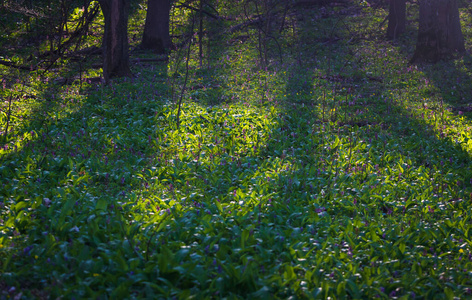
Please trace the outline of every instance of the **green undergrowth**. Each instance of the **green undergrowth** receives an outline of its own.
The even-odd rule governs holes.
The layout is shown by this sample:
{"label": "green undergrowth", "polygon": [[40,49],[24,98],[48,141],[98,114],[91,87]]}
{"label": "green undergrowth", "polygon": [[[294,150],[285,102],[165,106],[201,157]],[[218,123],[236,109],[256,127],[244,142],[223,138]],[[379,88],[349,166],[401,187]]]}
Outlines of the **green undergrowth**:
{"label": "green undergrowth", "polygon": [[[344,8],[342,23],[331,13],[340,8],[315,9],[302,19],[289,14],[288,28],[277,37],[284,48],[281,62],[276,44],[271,44],[267,68],[261,67],[254,30],[243,43],[234,42],[234,36],[215,36],[224,47],[216,48],[201,70],[194,51],[178,124],[178,101],[184,80],[183,62],[132,65],[137,78],[116,80],[107,86],[88,84],[65,86],[42,82],[14,85],[3,91],[4,98],[13,95],[15,113],[9,134],[3,134],[0,152],[0,298],[193,298],[317,298],[448,299],[472,297],[472,249],[470,204],[472,199],[471,110],[466,100],[470,86],[469,56],[431,66],[412,66],[407,63],[412,41],[408,37],[396,42],[385,42],[377,24],[387,12],[360,5]],[[470,42],[470,28],[463,26],[466,39]],[[333,39],[325,40],[327,32],[333,32]]]}

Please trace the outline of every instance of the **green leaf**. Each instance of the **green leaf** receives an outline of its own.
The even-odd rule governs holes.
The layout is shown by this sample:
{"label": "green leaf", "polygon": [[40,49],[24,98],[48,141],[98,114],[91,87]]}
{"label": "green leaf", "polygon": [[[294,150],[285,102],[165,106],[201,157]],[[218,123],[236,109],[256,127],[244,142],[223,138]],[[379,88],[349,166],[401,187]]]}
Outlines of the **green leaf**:
{"label": "green leaf", "polygon": [[221,203],[218,201],[215,202],[215,203],[220,213],[223,213],[223,209]]}
{"label": "green leaf", "polygon": [[99,198],[96,204],[95,209],[98,210],[107,210],[108,205],[108,201],[107,200],[103,198]]}
{"label": "green leaf", "polygon": [[285,270],[283,275],[286,282],[286,284],[292,280],[297,278],[294,272],[293,267],[287,264],[286,266],[285,264]]}
{"label": "green leaf", "polygon": [[404,242],[400,242],[398,246],[398,248],[403,255],[406,249],[406,244]]}
{"label": "green leaf", "polygon": [[452,300],[456,298],[455,297],[454,293],[452,289],[448,287],[445,287],[444,292],[446,296],[446,297],[448,300]]}

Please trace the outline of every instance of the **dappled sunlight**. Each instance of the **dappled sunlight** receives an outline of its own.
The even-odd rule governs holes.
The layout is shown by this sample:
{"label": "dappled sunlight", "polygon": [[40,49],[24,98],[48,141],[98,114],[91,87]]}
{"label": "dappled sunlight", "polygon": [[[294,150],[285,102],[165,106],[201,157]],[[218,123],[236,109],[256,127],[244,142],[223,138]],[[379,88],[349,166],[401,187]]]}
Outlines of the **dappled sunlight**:
{"label": "dappled sunlight", "polygon": [[[190,298],[366,298],[469,297],[471,292],[470,202],[472,195],[472,145],[470,111],[459,111],[457,101],[466,96],[466,79],[445,90],[440,76],[456,71],[468,75],[468,58],[430,67],[408,65],[413,25],[401,40],[386,41],[380,25],[387,12],[362,0],[307,9],[285,6],[272,12],[271,35],[264,38],[266,29],[253,1],[243,8],[221,1],[220,18],[205,19],[202,64],[200,68],[199,46],[190,31],[199,11],[172,8],[173,39],[180,42],[165,61],[149,52],[133,51],[132,66],[135,78],[113,79],[107,86],[74,79],[67,83],[39,80],[7,87],[15,94],[15,118],[5,144],[0,150],[0,267],[6,272],[0,279],[0,298],[17,296],[17,287],[28,297],[44,290],[48,297],[113,298]],[[129,17],[132,47],[138,43],[145,6],[135,5]],[[79,79],[97,75],[90,62],[81,69]],[[89,42],[100,35],[100,18]],[[80,18],[80,7],[72,12]]]}
{"label": "dappled sunlight", "polygon": [[[157,153],[149,164],[154,166],[137,175],[143,179],[146,188],[142,195],[143,199],[148,199],[152,201],[177,203],[194,207],[194,203],[218,198],[220,202],[225,203],[230,202],[225,198],[230,198],[240,185],[244,186],[251,176],[253,167],[257,169],[257,161],[251,166],[251,157],[256,157],[265,146],[275,124],[274,116],[258,114],[259,109],[253,109],[238,105],[222,105],[208,108],[193,104],[187,104],[182,107],[182,121],[180,129],[173,128],[176,123],[167,121],[175,119],[177,111],[169,105],[162,113],[156,115],[157,126],[151,142]],[[249,170],[248,178],[242,174],[237,175],[245,169]],[[166,204],[163,209],[171,208],[173,204]],[[160,200],[151,200],[155,198],[163,198]]]}

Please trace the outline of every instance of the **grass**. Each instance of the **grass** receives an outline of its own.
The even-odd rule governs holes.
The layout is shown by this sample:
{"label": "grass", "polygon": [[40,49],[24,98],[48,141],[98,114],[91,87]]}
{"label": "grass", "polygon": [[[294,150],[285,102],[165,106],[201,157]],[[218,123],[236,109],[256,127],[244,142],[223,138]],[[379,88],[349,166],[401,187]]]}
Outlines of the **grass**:
{"label": "grass", "polygon": [[[277,37],[282,53],[273,40],[269,41],[267,69],[261,67],[256,28],[248,27],[242,32],[212,36],[203,69],[199,69],[196,47],[190,61],[190,76],[184,98],[180,125],[177,129],[177,96],[184,81],[183,58],[174,52],[168,65],[136,63],[132,66],[137,78],[116,80],[110,85],[77,84],[61,86],[54,82],[52,73],[43,75],[32,72],[23,80],[5,83],[2,96],[12,100],[11,131],[4,135],[7,105],[2,103],[2,138],[0,177],[0,288],[2,298],[252,298],[429,298],[448,299],[472,297],[471,211],[472,189],[470,82],[470,16],[463,11],[462,18],[468,53],[457,59],[433,65],[407,65],[415,44],[414,28],[398,41],[386,42],[378,25],[386,15],[386,10],[354,4],[345,8],[325,8],[289,14],[285,28]],[[207,23],[208,31],[229,27],[239,21]],[[237,8],[225,8],[224,14],[238,15]]]}

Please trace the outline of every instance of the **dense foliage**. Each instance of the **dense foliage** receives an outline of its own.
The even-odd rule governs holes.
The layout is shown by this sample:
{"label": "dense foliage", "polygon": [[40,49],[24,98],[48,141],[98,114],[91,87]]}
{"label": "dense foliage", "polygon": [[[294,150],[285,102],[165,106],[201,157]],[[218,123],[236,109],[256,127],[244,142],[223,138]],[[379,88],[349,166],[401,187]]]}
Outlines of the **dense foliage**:
{"label": "dense foliage", "polygon": [[[250,21],[240,6],[221,3],[219,20],[205,19],[204,64],[200,67],[197,43],[192,44],[188,76],[186,80],[186,36],[196,13],[183,8],[173,11],[173,36],[182,40],[182,47],[172,52],[167,63],[152,61],[152,53],[132,51],[134,79],[117,79],[107,86],[84,79],[98,75],[93,59],[77,62],[70,57],[58,59],[54,68],[29,71],[2,66],[3,84],[1,109],[0,190],[0,298],[190,298],[290,298],[443,298],[448,299],[472,297],[472,273],[471,202],[472,198],[471,65],[472,17],[468,11],[460,9],[467,50],[467,55],[433,65],[408,65],[414,49],[416,8],[410,5],[407,33],[397,41],[385,41],[385,27],[379,27],[388,12],[357,1],[348,5],[296,7],[284,12],[273,12],[272,36]],[[130,35],[132,44],[138,42],[145,9],[136,5],[131,16]],[[101,26],[98,18],[82,47],[96,46]],[[13,49],[3,59],[25,65],[26,55]],[[182,110],[177,127],[177,105],[184,83]],[[79,18],[80,8],[72,12]]]}

